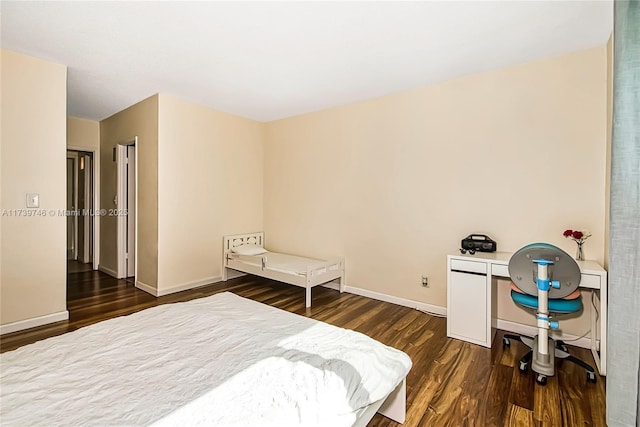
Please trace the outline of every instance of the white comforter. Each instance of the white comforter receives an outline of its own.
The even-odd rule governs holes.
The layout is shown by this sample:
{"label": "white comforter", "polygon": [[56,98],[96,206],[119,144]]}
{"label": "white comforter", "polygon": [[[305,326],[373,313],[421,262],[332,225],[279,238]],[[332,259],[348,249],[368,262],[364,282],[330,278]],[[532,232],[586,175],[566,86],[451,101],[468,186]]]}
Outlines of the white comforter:
{"label": "white comforter", "polygon": [[132,315],[109,320],[60,336],[41,341],[0,355],[0,421],[3,426],[65,425],[144,425],[171,426],[204,425],[238,426],[347,426],[353,423],[358,409],[384,397],[400,383],[411,367],[411,361],[405,353],[386,346],[364,335],[273,308],[229,293],[224,293],[188,302],[158,306]]}

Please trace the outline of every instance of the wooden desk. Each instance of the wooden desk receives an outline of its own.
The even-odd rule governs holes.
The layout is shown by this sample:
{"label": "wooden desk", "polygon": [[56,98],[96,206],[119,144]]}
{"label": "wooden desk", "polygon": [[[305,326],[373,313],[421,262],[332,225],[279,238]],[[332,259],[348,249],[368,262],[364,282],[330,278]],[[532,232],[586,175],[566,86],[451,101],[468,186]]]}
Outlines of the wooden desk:
{"label": "wooden desk", "polygon": [[[509,278],[508,265],[512,253],[502,252],[486,253],[478,252],[474,255],[463,255],[459,253],[447,255],[447,336],[487,347],[491,347],[495,332],[497,299],[492,286],[493,278]],[[600,302],[600,325],[598,338],[597,314],[591,309],[591,350],[600,375],[606,375],[607,315],[607,272],[595,261],[577,261],[582,273],[580,288],[588,289],[598,294]]]}

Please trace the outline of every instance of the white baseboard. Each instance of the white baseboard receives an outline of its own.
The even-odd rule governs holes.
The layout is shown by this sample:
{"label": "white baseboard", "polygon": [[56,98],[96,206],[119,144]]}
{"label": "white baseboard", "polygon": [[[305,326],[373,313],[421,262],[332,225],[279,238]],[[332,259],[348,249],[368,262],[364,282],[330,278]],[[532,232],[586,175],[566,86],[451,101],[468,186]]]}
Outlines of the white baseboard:
{"label": "white baseboard", "polygon": [[137,280],[135,286],[140,289],[154,296],[158,297],[200,287],[219,282],[222,280],[221,276],[212,277],[190,282],[185,283],[174,286],[170,288],[158,290],[158,289],[154,287]]}
{"label": "white baseboard", "polygon": [[[496,327],[501,330],[532,337],[538,334],[538,330],[537,327],[505,320],[497,319]],[[591,349],[591,339],[588,337],[579,337],[574,335],[562,333],[561,331],[552,331],[550,333],[550,337],[556,339],[560,339],[568,343],[567,344],[588,349]]]}
{"label": "white baseboard", "polygon": [[46,315],[10,323],[0,326],[0,335],[2,335],[27,329],[61,321],[68,320],[69,318],[69,311],[63,311]]}
{"label": "white baseboard", "polygon": [[150,285],[144,283],[136,279],[135,283],[135,287],[144,291],[156,297],[159,297],[158,292],[156,288]]}
{"label": "white baseboard", "polygon": [[339,283],[335,282],[331,281],[333,282],[328,282],[324,284],[320,285],[322,286],[331,289],[340,291],[340,287]]}
{"label": "white baseboard", "polygon": [[167,289],[161,289],[158,296],[161,296],[179,292],[182,291],[200,287],[222,281],[222,276],[215,276],[213,277],[207,278],[195,281],[185,283],[177,285]]}
{"label": "white baseboard", "polygon": [[105,265],[99,265],[98,268],[98,270],[107,274],[115,278],[119,278],[118,277],[117,271],[116,271],[104,266]]}
{"label": "white baseboard", "polygon": [[443,307],[425,303],[380,293],[360,288],[350,286],[346,285],[345,288],[345,292],[351,293],[382,301],[391,303],[415,309],[432,313],[439,315],[446,316],[446,307]]}
{"label": "white baseboard", "polygon": [[229,280],[248,275],[245,273],[239,272],[239,271],[228,268],[227,269],[227,280]]}

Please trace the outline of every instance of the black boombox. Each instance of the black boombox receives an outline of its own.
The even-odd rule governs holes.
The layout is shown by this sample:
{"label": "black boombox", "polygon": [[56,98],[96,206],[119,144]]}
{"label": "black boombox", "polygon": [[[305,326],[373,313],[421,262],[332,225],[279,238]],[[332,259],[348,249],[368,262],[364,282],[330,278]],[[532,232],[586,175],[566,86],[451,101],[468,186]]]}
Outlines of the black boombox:
{"label": "black boombox", "polygon": [[472,256],[476,251],[483,252],[495,252],[497,249],[497,243],[486,235],[478,234],[472,234],[461,240],[461,247],[460,251],[464,254],[468,251]]}

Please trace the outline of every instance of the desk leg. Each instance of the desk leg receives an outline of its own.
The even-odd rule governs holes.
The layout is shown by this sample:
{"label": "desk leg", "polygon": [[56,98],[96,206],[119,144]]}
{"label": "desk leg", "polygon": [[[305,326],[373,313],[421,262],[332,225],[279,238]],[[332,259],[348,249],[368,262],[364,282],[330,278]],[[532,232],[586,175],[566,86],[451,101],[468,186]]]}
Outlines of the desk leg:
{"label": "desk leg", "polygon": [[600,312],[601,309],[596,310],[596,308],[594,304],[595,300],[594,299],[597,292],[594,288],[591,291],[591,297],[592,303],[590,308],[591,314],[590,318],[591,328],[590,337],[591,335],[591,351],[595,362],[597,366],[598,371],[601,372],[601,365],[597,349],[598,332],[596,311]]}
{"label": "desk leg", "polygon": [[[600,323],[599,334],[598,333],[597,317],[595,308],[591,306],[591,350],[600,375],[606,375],[606,361],[607,329],[607,290],[606,286],[602,286],[598,294],[596,289],[590,291],[597,294],[601,303],[598,310]],[[600,341],[600,350],[598,353],[598,338]]]}
{"label": "desk leg", "polygon": [[607,351],[607,322],[608,316],[607,312],[608,302],[608,287],[606,283],[600,288],[600,365],[599,370],[601,375],[606,375],[606,363],[607,359],[606,355]]}
{"label": "desk leg", "polygon": [[498,296],[497,287],[497,281],[495,276],[488,274],[487,277],[487,287],[489,295],[487,299],[489,304],[488,308],[489,321],[488,328],[489,345],[490,347],[497,332],[497,306],[498,308],[497,300]]}

